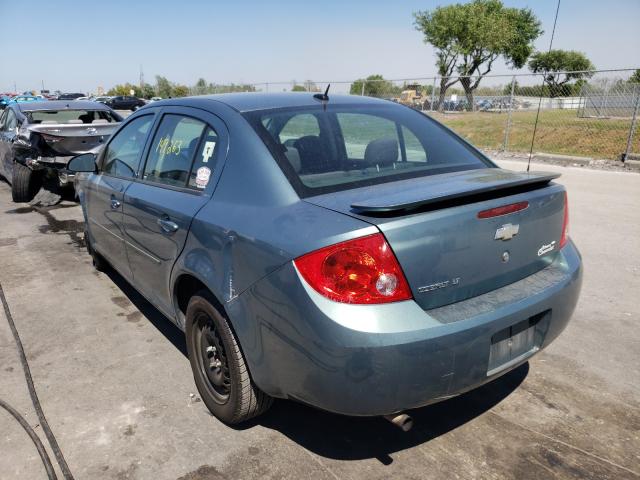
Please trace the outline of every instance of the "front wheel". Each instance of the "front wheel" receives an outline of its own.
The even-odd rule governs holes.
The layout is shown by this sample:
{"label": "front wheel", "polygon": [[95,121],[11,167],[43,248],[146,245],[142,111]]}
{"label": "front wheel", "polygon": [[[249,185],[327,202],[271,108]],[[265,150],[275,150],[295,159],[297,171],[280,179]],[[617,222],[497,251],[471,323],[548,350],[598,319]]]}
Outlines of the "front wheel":
{"label": "front wheel", "polygon": [[214,416],[228,424],[235,424],[243,422],[264,412],[271,406],[273,399],[257,388],[250,378],[248,369],[237,341],[226,318],[213,306],[215,302],[207,291],[201,291],[191,298],[187,307],[186,320],[186,336],[189,358],[196,385],[202,399]]}
{"label": "front wheel", "polygon": [[11,183],[12,189],[12,198],[14,202],[21,203],[28,202],[32,200],[41,188],[42,180],[41,175],[40,175],[21,163],[15,162],[13,166],[13,170]]}

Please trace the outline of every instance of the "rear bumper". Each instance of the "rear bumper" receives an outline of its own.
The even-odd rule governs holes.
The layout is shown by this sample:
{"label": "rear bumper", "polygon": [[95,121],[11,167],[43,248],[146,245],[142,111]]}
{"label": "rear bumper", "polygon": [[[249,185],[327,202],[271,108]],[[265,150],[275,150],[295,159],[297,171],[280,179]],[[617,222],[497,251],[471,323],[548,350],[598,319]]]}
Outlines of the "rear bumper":
{"label": "rear bumper", "polygon": [[[413,301],[377,306],[347,305],[329,301],[312,290],[300,278],[292,262],[266,277],[227,305],[228,311],[257,385],[272,396],[294,398],[319,408],[347,415],[382,415],[418,407],[454,396],[486,383],[523,363],[533,354],[549,345],[565,328],[576,305],[581,286],[582,272],[580,254],[570,241],[548,267],[520,281],[480,296],[425,312]],[[499,368],[490,368],[489,359],[492,336],[528,318],[546,313],[536,327],[537,344],[535,349]]]}

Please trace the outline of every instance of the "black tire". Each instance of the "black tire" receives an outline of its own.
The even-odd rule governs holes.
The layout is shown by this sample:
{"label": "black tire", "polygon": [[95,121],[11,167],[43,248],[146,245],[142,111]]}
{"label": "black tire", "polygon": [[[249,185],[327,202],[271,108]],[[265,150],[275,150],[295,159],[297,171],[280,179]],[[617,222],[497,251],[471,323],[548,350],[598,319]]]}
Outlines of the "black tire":
{"label": "black tire", "polygon": [[12,187],[12,198],[14,202],[23,203],[31,201],[40,190],[42,182],[41,175],[33,171],[21,163],[15,162],[13,166],[13,170],[11,183]]}
{"label": "black tire", "polygon": [[108,264],[106,260],[97,252],[93,248],[91,244],[91,240],[87,228],[84,231],[84,237],[86,249],[89,254],[92,258],[92,262],[95,269],[100,272],[104,272],[108,268]]}
{"label": "black tire", "polygon": [[238,424],[263,413],[273,404],[273,399],[260,390],[253,384],[245,361],[237,341],[229,325],[228,319],[213,306],[216,302],[207,291],[200,291],[190,299],[186,314],[186,336],[188,353],[196,385],[202,399],[213,415],[226,424]]}

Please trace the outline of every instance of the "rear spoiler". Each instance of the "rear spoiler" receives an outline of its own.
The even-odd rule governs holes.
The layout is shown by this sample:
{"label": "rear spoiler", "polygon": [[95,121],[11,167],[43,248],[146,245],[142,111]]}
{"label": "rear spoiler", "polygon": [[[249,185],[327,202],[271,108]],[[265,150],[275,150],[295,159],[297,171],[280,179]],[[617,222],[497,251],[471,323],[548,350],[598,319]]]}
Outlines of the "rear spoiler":
{"label": "rear spoiler", "polygon": [[440,204],[449,203],[455,204],[466,203],[473,197],[499,197],[515,193],[519,190],[536,188],[542,186],[559,177],[559,173],[538,172],[524,173],[513,173],[509,178],[493,178],[485,182],[474,182],[470,187],[469,182],[445,182],[441,184],[431,185],[429,189],[420,189],[401,196],[403,200],[399,201],[398,197],[391,196],[387,197],[383,196],[351,204],[352,211],[359,214],[391,214],[402,211],[433,207]]}

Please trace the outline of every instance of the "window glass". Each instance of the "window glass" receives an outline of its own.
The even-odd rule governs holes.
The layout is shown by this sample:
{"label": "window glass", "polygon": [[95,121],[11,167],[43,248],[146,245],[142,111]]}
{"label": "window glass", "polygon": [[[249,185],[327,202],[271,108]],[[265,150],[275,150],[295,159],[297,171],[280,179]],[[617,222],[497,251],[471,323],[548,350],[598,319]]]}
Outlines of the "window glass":
{"label": "window glass", "polygon": [[144,180],[175,186],[183,187],[187,185],[195,153],[199,146],[199,142],[205,127],[205,123],[192,118],[179,115],[167,114],[163,118],[159,126],[150,149],[143,176]]}
{"label": "window glass", "polygon": [[16,128],[17,124],[17,119],[15,114],[12,110],[8,110],[4,125],[4,130],[9,131],[13,130]]}
{"label": "window glass", "polygon": [[39,110],[25,113],[30,118],[30,123],[35,124],[46,122],[66,123],[70,120],[75,121],[79,120],[85,124],[89,124],[97,120],[101,121],[104,120],[109,123],[118,121],[112,116],[111,112],[103,110],[96,111],[88,110],[53,110],[51,111]]}
{"label": "window glass", "polygon": [[317,118],[313,115],[309,114],[302,114],[293,116],[289,119],[279,133],[279,137],[282,144],[291,144],[297,139],[307,136],[318,136],[320,132]]}
{"label": "window glass", "polygon": [[5,109],[0,116],[0,130],[4,131],[5,129],[5,124],[9,109]]}
{"label": "window glass", "polygon": [[395,122],[381,117],[371,115],[355,113],[339,113],[337,116],[345,143],[346,152],[349,159],[353,159],[364,160],[367,147],[372,141],[388,139],[390,146],[393,141],[398,151],[393,161],[397,161],[399,157],[399,144]]}
{"label": "window glass", "polygon": [[427,162],[427,154],[422,145],[414,133],[403,125],[402,132],[405,146],[406,156],[406,160],[416,162]]}
{"label": "window glass", "polygon": [[106,147],[106,151],[103,158],[103,172],[109,174],[129,178],[135,177],[139,162],[150,127],[153,121],[153,115],[146,115],[134,119],[115,135]]}
{"label": "window glass", "polygon": [[435,174],[483,168],[493,166],[483,156],[455,135],[422,113],[395,105],[330,105],[326,108],[321,106],[315,107],[256,111],[244,114],[265,143],[297,192],[302,197]]}
{"label": "window glass", "polygon": [[206,187],[213,173],[214,167],[216,160],[218,149],[219,140],[216,132],[212,128],[207,127],[203,140],[200,144],[196,153],[194,163],[189,178],[188,186],[194,189],[201,190]]}

